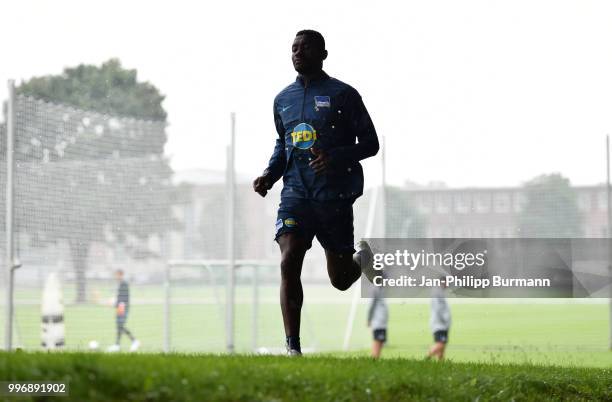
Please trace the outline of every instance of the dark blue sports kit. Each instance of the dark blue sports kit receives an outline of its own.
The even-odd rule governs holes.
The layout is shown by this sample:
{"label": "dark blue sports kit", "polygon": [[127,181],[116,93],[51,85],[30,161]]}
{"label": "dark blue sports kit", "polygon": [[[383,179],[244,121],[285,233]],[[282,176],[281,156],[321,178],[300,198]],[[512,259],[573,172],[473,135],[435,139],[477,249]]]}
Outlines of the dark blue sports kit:
{"label": "dark blue sports kit", "polygon": [[[264,174],[272,184],[283,177],[283,186],[276,225],[276,239],[285,232],[296,232],[304,236],[310,244],[315,235],[325,250],[336,252],[354,252],[352,203],[363,193],[363,171],[359,161],[376,154],[380,146],[374,126],[358,92],[350,86],[322,72],[305,86],[300,76],[277,95],[274,101],[274,119],[278,136],[273,154]],[[322,149],[329,157],[329,166],[325,172],[317,175],[308,164],[317,157],[312,153],[312,149]]]}

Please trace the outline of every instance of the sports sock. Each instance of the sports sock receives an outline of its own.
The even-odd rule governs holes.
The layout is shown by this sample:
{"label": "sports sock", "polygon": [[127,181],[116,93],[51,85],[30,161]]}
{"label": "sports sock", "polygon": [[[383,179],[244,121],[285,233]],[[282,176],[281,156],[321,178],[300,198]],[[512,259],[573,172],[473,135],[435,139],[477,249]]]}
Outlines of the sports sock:
{"label": "sports sock", "polygon": [[290,349],[296,350],[301,352],[300,340],[299,336],[287,336],[286,339],[287,345],[288,345]]}

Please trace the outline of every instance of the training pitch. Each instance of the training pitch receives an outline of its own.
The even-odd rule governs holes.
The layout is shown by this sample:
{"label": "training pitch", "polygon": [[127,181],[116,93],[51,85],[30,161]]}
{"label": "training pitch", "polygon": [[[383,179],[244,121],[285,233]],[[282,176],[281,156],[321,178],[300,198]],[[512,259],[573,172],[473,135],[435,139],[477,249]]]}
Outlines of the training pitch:
{"label": "training pitch", "polygon": [[[612,368],[612,352],[608,350],[608,300],[568,300],[450,299],[453,322],[446,357],[453,362],[524,363],[551,365]],[[328,285],[306,286],[302,336],[304,347],[335,356],[367,356],[371,335],[366,326],[366,303],[359,303],[348,352],[341,350],[353,294],[337,292]],[[173,288],[170,335],[172,351],[191,353],[219,353],[224,351],[225,339],[224,307],[215,301],[212,290],[186,286]],[[383,358],[423,358],[432,340],[428,324],[429,314],[428,300],[390,300],[389,342],[383,353]],[[99,341],[102,350],[114,342],[115,331],[112,307],[95,304],[67,304],[65,316],[67,349],[72,350],[86,350],[90,341]],[[132,304],[128,325],[142,343],[142,352],[161,352],[163,344],[163,292],[158,287],[132,286]],[[256,340],[256,346],[272,350],[283,347],[283,328],[277,299],[278,291],[275,286],[260,287]],[[29,351],[40,350],[40,305],[23,303],[34,298],[36,293],[17,294],[15,339],[18,345]],[[235,344],[238,353],[251,353],[253,349],[252,305],[249,286],[239,286],[237,292]],[[114,288],[110,285],[102,294],[112,294]],[[128,349],[128,341],[124,336],[123,347]],[[70,293],[64,297],[70,301]]]}

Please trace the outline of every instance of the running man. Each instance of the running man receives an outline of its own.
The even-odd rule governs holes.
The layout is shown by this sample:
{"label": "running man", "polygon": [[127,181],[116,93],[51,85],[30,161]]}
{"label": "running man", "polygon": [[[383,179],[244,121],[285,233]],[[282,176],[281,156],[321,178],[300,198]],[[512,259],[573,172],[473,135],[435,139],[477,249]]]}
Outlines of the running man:
{"label": "running man", "polygon": [[303,292],[300,278],[304,256],[315,236],[325,250],[328,275],[333,286],[342,291],[346,290],[364,273],[370,280],[373,276],[371,250],[363,240],[358,245],[359,251],[355,256],[352,203],[363,193],[363,172],[359,161],[378,153],[379,143],[374,126],[358,92],[350,86],[326,74],[321,67],[328,54],[323,36],[317,31],[304,30],[297,33],[292,45],[292,63],[298,74],[296,81],[285,88],[275,97],[273,112],[278,138],[267,168],[253,183],[254,190],[263,197],[282,176],[283,186],[276,224],[276,239],[281,249],[281,274],[280,301],[289,355],[300,355],[300,323]]}
{"label": "running man", "polygon": [[432,288],[430,326],[433,333],[434,342],[428,354],[428,358],[436,357],[440,360],[444,359],[445,348],[448,341],[448,335],[451,323],[451,312],[445,296],[445,287],[446,289],[445,277],[441,277],[441,286]]}
{"label": "running man", "polygon": [[388,308],[384,298],[383,289],[375,285],[370,302],[368,312],[367,326],[372,330],[373,338],[371,353],[372,358],[379,358],[383,347],[387,340],[388,312]]}
{"label": "running man", "polygon": [[119,284],[116,300],[114,306],[116,310],[116,323],[117,331],[115,344],[110,346],[108,349],[109,352],[115,352],[120,350],[120,342],[121,336],[124,332],[128,336],[131,341],[130,351],[135,351],[139,348],[140,343],[125,326],[128,316],[130,299],[129,294],[129,285],[124,279],[124,274],[123,270],[119,269],[115,272],[115,276]]}

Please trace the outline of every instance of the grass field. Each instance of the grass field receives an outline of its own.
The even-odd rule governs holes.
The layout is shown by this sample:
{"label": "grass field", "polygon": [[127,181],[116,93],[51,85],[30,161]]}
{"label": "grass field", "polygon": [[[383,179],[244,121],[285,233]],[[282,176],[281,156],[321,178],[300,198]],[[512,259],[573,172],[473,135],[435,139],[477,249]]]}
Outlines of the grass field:
{"label": "grass field", "polygon": [[[590,367],[612,367],[612,353],[608,349],[608,301],[552,300],[468,300],[450,299],[453,319],[447,358],[455,362],[524,363]],[[183,352],[223,352],[225,337],[222,305],[217,305],[210,289],[186,286],[173,289],[171,337],[172,350]],[[305,287],[306,299],[302,332],[303,346],[340,356],[347,356],[341,350],[352,294],[336,291],[327,285]],[[383,357],[422,358],[432,340],[428,325],[429,313],[428,300],[390,300],[389,342],[383,353]],[[95,339],[104,347],[114,343],[114,321],[112,308],[100,305],[67,305],[65,317],[67,346],[71,349],[84,349],[89,341]],[[143,352],[161,351],[163,343],[163,310],[161,288],[133,286],[133,304],[127,326],[142,340]],[[277,348],[284,346],[283,331],[276,286],[260,288],[257,336],[257,346]],[[33,299],[37,293],[21,293],[17,298],[16,322],[18,343],[27,350],[39,350],[40,336],[40,307],[36,304],[25,304],[19,302]],[[252,307],[249,286],[238,287],[236,313],[236,347],[238,352],[247,353],[252,351]],[[366,305],[360,303],[351,339],[349,356],[366,356],[371,334],[365,326]],[[113,294],[110,288],[101,290],[103,294]],[[224,289],[218,289],[222,300]]]}
{"label": "grass field", "polygon": [[612,401],[612,373],[609,369],[546,367],[535,365],[516,365],[439,362],[405,359],[390,359],[375,361],[368,358],[337,358],[325,356],[312,356],[294,359],[268,356],[242,356],[126,354],[113,355],[90,353],[22,353],[0,354],[0,376],[3,380],[62,381],[69,383],[69,397],[57,397],[56,400],[93,401],[107,400],[122,401],[134,400],[165,401],[405,401],[416,400],[438,401],[443,400],[472,401],[495,400],[534,401],[549,400]]}

